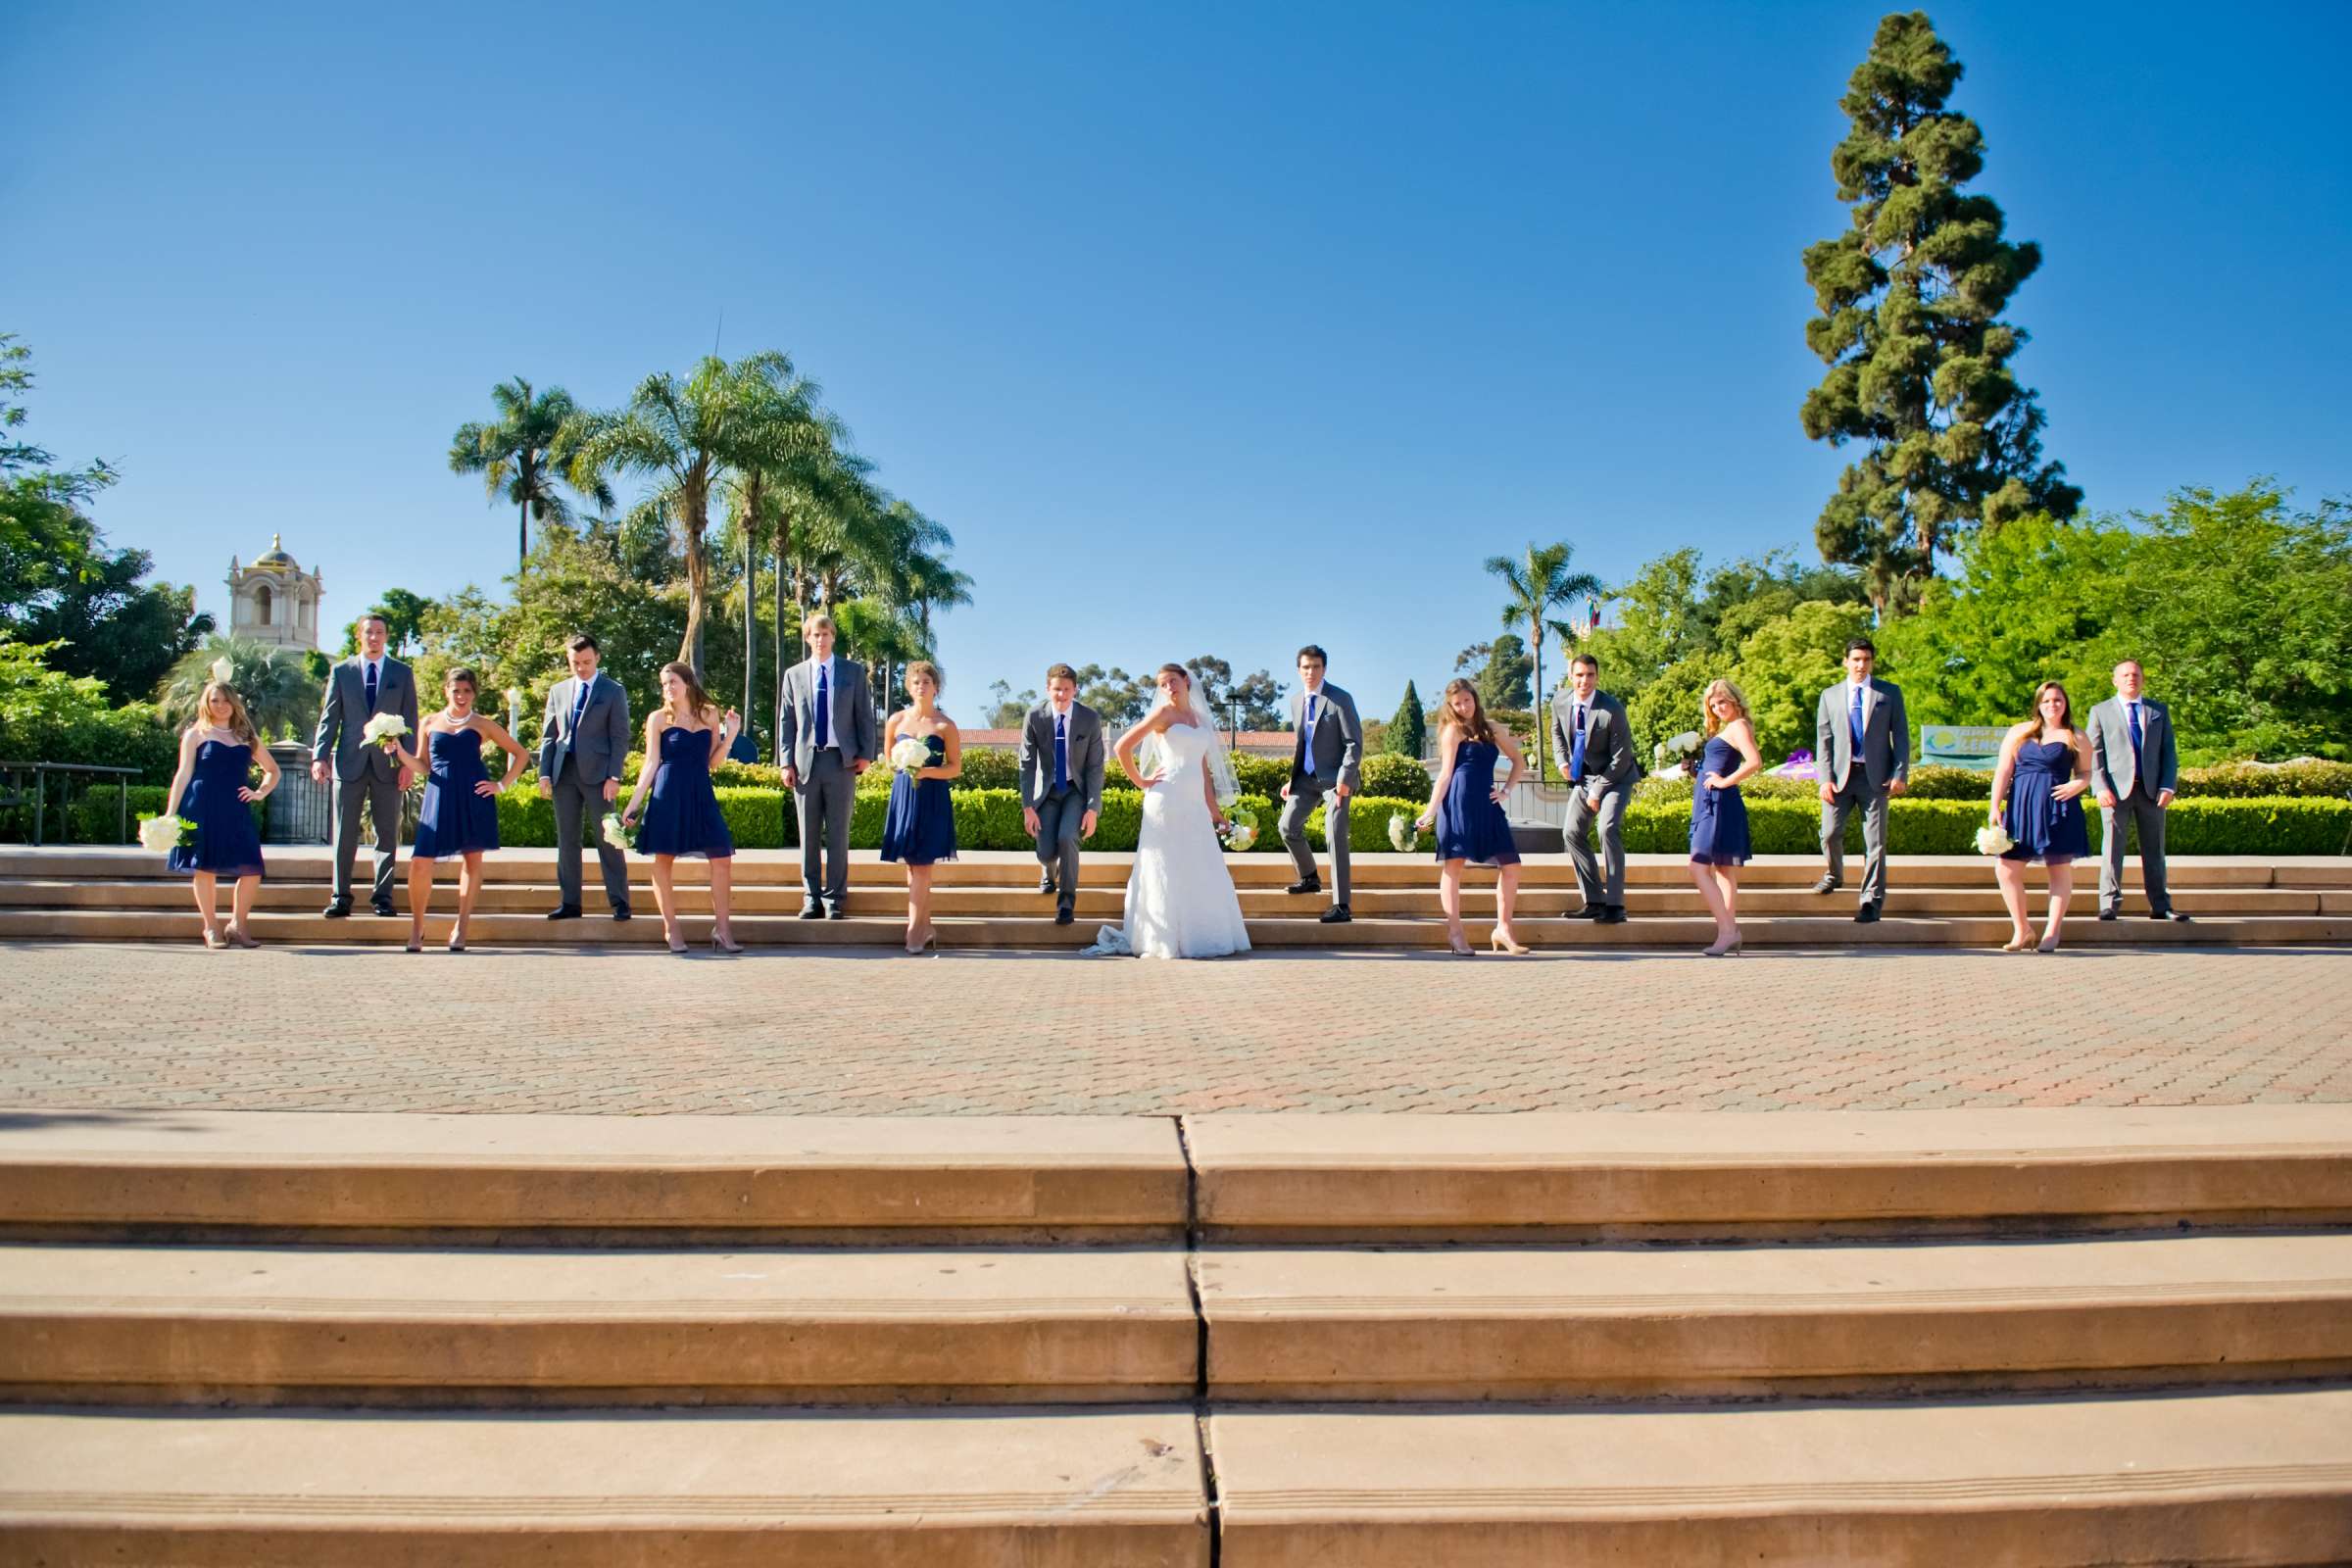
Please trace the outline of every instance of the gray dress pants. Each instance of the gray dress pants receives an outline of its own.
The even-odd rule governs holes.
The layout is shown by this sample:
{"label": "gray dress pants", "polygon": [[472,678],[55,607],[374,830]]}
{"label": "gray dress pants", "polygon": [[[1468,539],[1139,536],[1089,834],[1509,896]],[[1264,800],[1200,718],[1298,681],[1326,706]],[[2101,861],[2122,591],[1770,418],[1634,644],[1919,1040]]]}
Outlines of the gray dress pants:
{"label": "gray dress pants", "polygon": [[387,757],[368,757],[356,778],[336,779],[336,811],[333,834],[332,897],[347,904],[351,899],[354,867],[360,836],[363,806],[373,822],[374,858],[371,901],[385,901],[391,899],[402,811],[397,763]]}
{"label": "gray dress pants", "polygon": [[[1603,793],[1597,806],[1591,804],[1586,786],[1576,787],[1564,824],[1565,842],[1586,905],[1616,907],[1624,905],[1625,863],[1622,821],[1628,791],[1614,787]],[[1590,836],[1597,823],[1599,854],[1597,860]]]}
{"label": "gray dress pants", "polygon": [[[552,787],[557,826],[558,875],[561,905],[579,907],[582,896],[582,834],[585,820],[601,820],[610,808],[603,798],[602,779],[589,781],[583,768],[566,765]],[[604,841],[600,830],[597,847],[604,888],[610,905],[615,908],[628,903],[627,861],[623,850]]]}
{"label": "gray dress pants", "polygon": [[1074,899],[1079,877],[1081,833],[1087,803],[1086,792],[1074,784],[1057,787],[1049,786],[1035,807],[1041,824],[1035,847],[1040,863],[1054,869],[1059,898]]}
{"label": "gray dress pants", "polygon": [[800,781],[796,802],[806,899],[840,906],[847,894],[851,820],[855,803],[855,776],[838,748],[827,748],[813,753],[809,768]]}
{"label": "gray dress pants", "polygon": [[2170,905],[2165,853],[2165,809],[2136,783],[2131,795],[2119,797],[2117,807],[2102,808],[2103,831],[2099,892],[2101,907],[2121,906],[2128,828],[2136,828],[2144,888],[2151,912],[2169,912]]}
{"label": "gray dress pants", "polygon": [[1846,787],[1838,792],[1835,802],[1822,807],[1822,847],[1829,875],[1842,881],[1845,826],[1858,806],[1863,811],[1865,865],[1859,903],[1874,906],[1884,902],[1887,887],[1886,853],[1890,796],[1886,789],[1871,790],[1858,762],[1849,773]]}
{"label": "gray dress pants", "polygon": [[1279,821],[1281,835],[1301,880],[1320,880],[1306,833],[1306,820],[1318,804],[1326,808],[1326,838],[1333,864],[1333,901],[1336,906],[1350,903],[1350,802],[1326,793],[1323,783],[1309,779],[1294,779]]}

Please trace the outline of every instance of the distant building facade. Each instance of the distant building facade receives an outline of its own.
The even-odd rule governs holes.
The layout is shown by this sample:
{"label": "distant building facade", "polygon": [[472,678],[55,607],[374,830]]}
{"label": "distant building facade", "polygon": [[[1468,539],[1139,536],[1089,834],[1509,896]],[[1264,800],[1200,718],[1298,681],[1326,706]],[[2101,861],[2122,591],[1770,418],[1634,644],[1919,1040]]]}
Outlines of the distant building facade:
{"label": "distant building facade", "polygon": [[281,536],[273,534],[271,547],[245,567],[232,558],[226,580],[231,595],[230,633],[236,638],[304,651],[316,651],[319,645],[321,579],[316,571],[306,571],[283,550]]}

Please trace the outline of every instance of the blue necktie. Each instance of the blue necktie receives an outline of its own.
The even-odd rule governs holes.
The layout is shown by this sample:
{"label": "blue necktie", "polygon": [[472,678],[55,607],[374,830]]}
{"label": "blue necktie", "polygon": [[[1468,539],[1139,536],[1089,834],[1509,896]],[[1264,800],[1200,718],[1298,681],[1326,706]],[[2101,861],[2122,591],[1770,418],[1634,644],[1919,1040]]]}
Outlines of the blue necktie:
{"label": "blue necktie", "polygon": [[1851,754],[1855,762],[1863,762],[1866,747],[1861,686],[1854,686],[1851,692],[1850,720]]}
{"label": "blue necktie", "polygon": [[1318,699],[1311,695],[1306,701],[1303,735],[1304,770],[1307,776],[1312,777],[1316,775],[1312,738],[1316,715]]}
{"label": "blue necktie", "polygon": [[566,734],[565,751],[569,753],[575,749],[578,730],[586,702],[591,690],[591,684],[587,682],[575,682],[576,688],[575,701]]}
{"label": "blue necktie", "polygon": [[1055,719],[1054,742],[1054,756],[1055,765],[1054,788],[1065,788],[1069,781],[1067,760],[1066,715],[1057,714]]}
{"label": "blue necktie", "polygon": [[2131,742],[2134,764],[2135,783],[2143,767],[2142,751],[2143,738],[2141,707],[2140,702],[2134,701],[2129,705],[2131,720]]}
{"label": "blue necktie", "polygon": [[814,712],[815,748],[821,750],[831,745],[829,719],[829,662],[818,666]]}
{"label": "blue necktie", "polygon": [[1569,765],[1569,775],[1571,783],[1581,783],[1583,777],[1587,739],[1587,706],[1580,702],[1576,708],[1575,725],[1572,733]]}
{"label": "blue necktie", "polygon": [[371,717],[375,711],[379,689],[377,669],[373,662],[368,662],[364,666],[365,694],[368,713]]}

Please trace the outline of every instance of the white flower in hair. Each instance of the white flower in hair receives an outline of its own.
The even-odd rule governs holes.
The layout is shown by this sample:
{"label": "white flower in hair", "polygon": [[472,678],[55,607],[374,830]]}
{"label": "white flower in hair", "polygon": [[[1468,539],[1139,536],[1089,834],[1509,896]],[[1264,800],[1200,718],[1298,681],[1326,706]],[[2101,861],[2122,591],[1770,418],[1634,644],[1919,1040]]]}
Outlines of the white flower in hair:
{"label": "white flower in hair", "polygon": [[215,660],[210,666],[210,675],[215,682],[225,685],[231,683],[234,671],[233,663],[227,657],[223,656]]}

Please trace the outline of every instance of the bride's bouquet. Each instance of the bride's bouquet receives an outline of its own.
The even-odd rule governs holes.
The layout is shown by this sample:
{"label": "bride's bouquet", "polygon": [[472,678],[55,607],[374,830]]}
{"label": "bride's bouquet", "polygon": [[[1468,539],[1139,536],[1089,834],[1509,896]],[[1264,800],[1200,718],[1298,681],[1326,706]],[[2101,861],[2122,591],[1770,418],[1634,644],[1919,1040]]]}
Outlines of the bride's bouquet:
{"label": "bride's bouquet", "polygon": [[1418,830],[1415,818],[1402,810],[1392,813],[1388,823],[1388,836],[1394,850],[1398,853],[1409,853],[1417,846]]}
{"label": "bride's bouquet", "polygon": [[152,853],[167,853],[175,848],[192,847],[196,837],[196,823],[173,813],[144,817],[139,822],[138,837],[141,847]]}
{"label": "bride's bouquet", "polygon": [[2002,855],[2015,847],[2015,842],[2000,822],[1996,819],[1988,821],[1977,830],[1975,837],[1975,846],[1980,855],[1994,857]]}
{"label": "bride's bouquet", "polygon": [[914,772],[930,764],[928,742],[913,736],[904,736],[894,744],[889,755],[889,762],[893,769],[903,772]]}
{"label": "bride's bouquet", "polygon": [[1249,851],[1255,843],[1259,828],[1258,816],[1252,808],[1236,806],[1227,814],[1228,825],[1223,835],[1227,850],[1238,853]]}
{"label": "bride's bouquet", "polygon": [[379,713],[369,718],[362,729],[362,742],[381,745],[388,751],[392,750],[396,743],[411,734],[404,718],[397,713]]}

